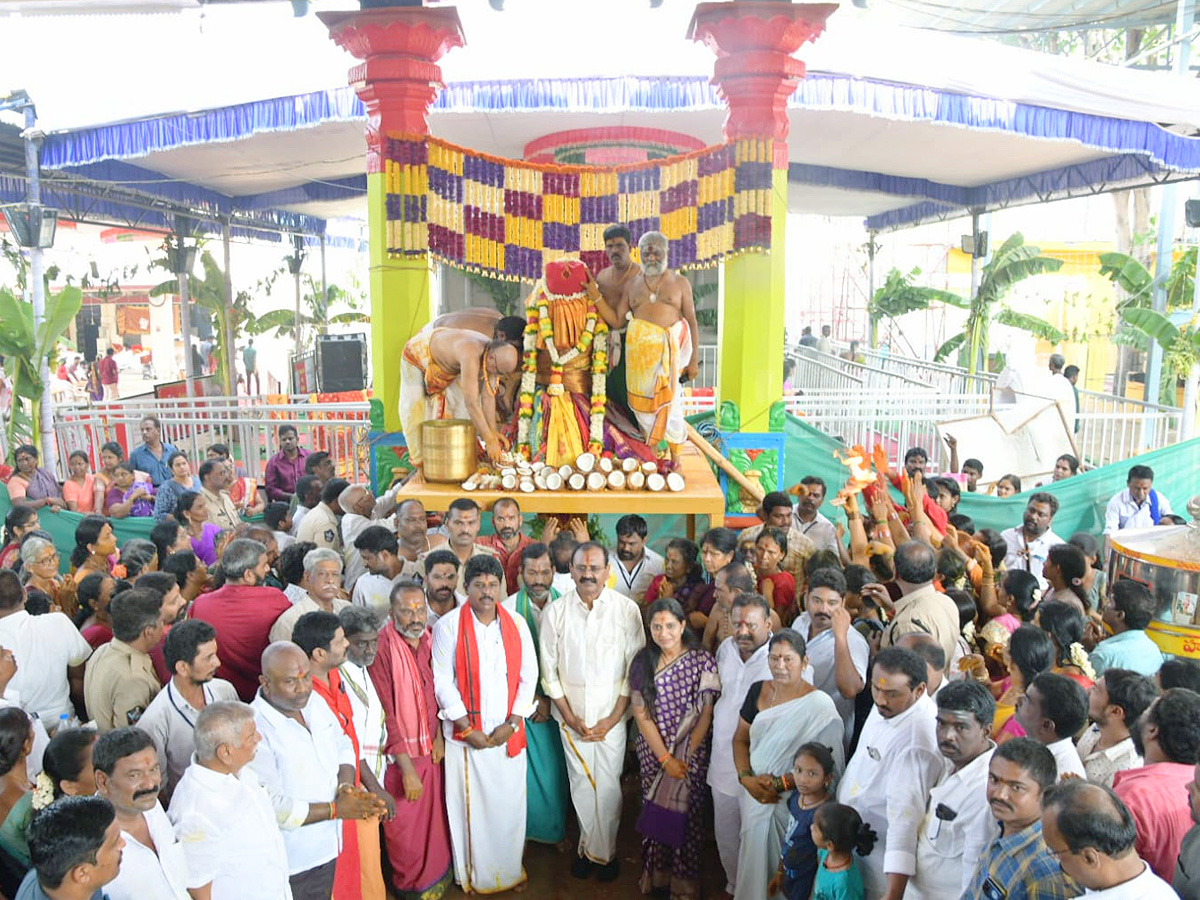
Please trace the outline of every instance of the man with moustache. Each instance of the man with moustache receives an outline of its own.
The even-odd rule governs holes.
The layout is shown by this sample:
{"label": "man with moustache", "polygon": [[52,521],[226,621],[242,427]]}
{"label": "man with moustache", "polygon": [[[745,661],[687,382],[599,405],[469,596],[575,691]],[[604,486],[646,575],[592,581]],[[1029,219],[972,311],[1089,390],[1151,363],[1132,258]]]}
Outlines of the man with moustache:
{"label": "man with moustache", "polygon": [[634,513],[619,518],[615,527],[617,564],[613,567],[616,575],[614,589],[641,604],[647,588],[654,577],[663,573],[664,561],[662,556],[646,546],[648,527],[644,518]]}
{"label": "man with moustache", "polygon": [[[465,596],[458,592],[460,564],[457,556],[448,549],[439,549],[432,552],[424,558],[423,563],[425,575],[424,586],[427,602],[428,627],[432,628],[441,617],[449,614],[465,602]],[[393,603],[395,595],[393,591]]]}
{"label": "man with moustache", "polygon": [[295,643],[275,642],[262,651],[260,689],[253,702],[256,725],[262,739],[251,765],[270,796],[284,838],[293,900],[329,900],[332,892],[339,846],[340,820],[365,819],[385,814],[387,808],[376,796],[355,786],[356,756],[353,744],[325,702],[313,694],[310,658]]}
{"label": "man with moustache", "polygon": [[110,900],[144,900],[152,897],[158,900],[191,900],[187,890],[188,872],[183,849],[176,839],[172,825],[158,801],[161,785],[161,775],[156,750],[149,735],[137,728],[127,726],[104,733],[93,746],[92,754],[97,792],[113,805],[125,844],[118,876],[105,888]]}
{"label": "man with moustache", "polygon": [[821,568],[811,574],[803,606],[804,610],[791,626],[804,637],[809,661],[813,670],[813,685],[830,696],[845,724],[847,743],[853,732],[855,699],[864,687],[871,647],[864,637],[853,627],[851,617],[844,604],[846,585],[845,576],[837,569]]}
{"label": "man with moustache", "polygon": [[624,339],[626,323],[625,318],[617,319],[615,311],[621,304],[622,299],[630,284],[641,275],[641,268],[632,258],[632,233],[626,225],[618,224],[607,227],[603,233],[604,251],[610,262],[595,278],[601,294],[612,313],[605,316],[610,328],[609,354],[612,365],[608,383],[608,395],[610,402],[615,401],[623,407],[627,405],[625,376]]}
{"label": "man with moustache", "polygon": [[864,725],[855,752],[848,762],[837,792],[838,801],[854,808],[877,833],[883,850],[862,858],[860,864],[868,898],[900,900],[915,869],[918,827],[925,810],[927,796],[943,770],[943,758],[937,749],[936,710],[926,691],[926,664],[920,656],[904,648],[890,647],[876,655],[871,677],[873,706]]}
{"label": "man with moustache", "polygon": [[668,246],[666,237],[659,231],[643,233],[638,243],[643,269],[641,276],[631,279],[616,310],[618,320],[624,321],[627,312],[632,314],[626,333],[625,345],[627,401],[648,444],[655,446],[664,439],[668,442],[673,460],[677,458],[686,436],[681,400],[680,380],[694,380],[698,373],[699,334],[690,282],[684,276],[667,268]]}
{"label": "man with moustache", "polygon": [[943,770],[931,792],[918,832],[915,873],[909,881],[905,895],[908,900],[946,900],[959,897],[969,887],[974,864],[994,835],[995,826],[987,807],[979,801],[985,795],[990,761],[995,745],[990,738],[996,703],[987,688],[973,680],[949,682],[937,697],[936,732],[939,750],[945,759]]}
{"label": "man with moustache", "polygon": [[194,728],[197,716],[209,703],[237,699],[236,689],[229,681],[214,677],[220,665],[216,632],[207,622],[192,619],[176,625],[167,636],[164,648],[164,660],[173,674],[145,711],[137,725],[153,739],[163,777],[163,800],[169,804],[174,789],[191,761],[195,748]]}
{"label": "man with moustache", "polygon": [[112,601],[109,608],[113,632],[113,640],[97,649],[89,659],[85,670],[84,691],[87,709],[101,733],[136,723],[162,688],[148,652],[161,641],[164,628],[162,621],[162,596],[154,591],[135,589],[119,593]]}
{"label": "man with moustache", "polygon": [[1151,704],[1131,733],[1136,750],[1144,759],[1145,765],[1116,773],[1113,780],[1113,790],[1129,809],[1137,826],[1137,851],[1160,878],[1169,879],[1173,875],[1183,839],[1192,824],[1187,785],[1191,782],[1196,762],[1200,759],[1200,695],[1183,688],[1174,688],[1165,692]]}
{"label": "man with moustache", "polygon": [[1036,492],[1030,496],[1023,517],[1023,525],[1000,532],[1009,550],[1003,563],[1006,570],[1022,570],[1034,574],[1043,593],[1047,588],[1048,584],[1042,572],[1050,547],[1065,543],[1060,537],[1050,530],[1054,515],[1058,512],[1059,502],[1055,496],[1046,492]]}
{"label": "man with moustache", "polygon": [[768,662],[768,643],[771,636],[770,609],[765,599],[755,593],[742,593],[733,600],[730,615],[734,634],[723,640],[717,648],[716,657],[722,689],[713,710],[712,726],[713,742],[706,783],[712,788],[714,811],[714,830],[721,863],[726,875],[726,894],[733,895],[736,885],[741,826],[740,801],[744,790],[739,781],[732,751],[732,740],[737,728],[741,709],[751,685],[772,678]]}
{"label": "man with moustache", "polygon": [[[445,526],[448,536],[446,548],[454,554],[459,564],[459,578],[456,588],[461,594],[465,594],[465,584],[463,578],[467,562],[476,555],[497,556],[496,550],[491,544],[477,541],[481,524],[481,509],[475,501],[469,498],[463,497],[455,500],[450,504],[445,521]],[[507,597],[507,590],[503,581],[501,587],[503,595]],[[429,554],[422,554],[423,558]]]}
{"label": "man with moustache", "polygon": [[306,613],[320,611],[335,614],[352,605],[341,597],[343,567],[341,555],[332,549],[319,547],[306,553],[303,561],[304,573],[301,585],[306,589],[306,596],[291,605],[289,609],[282,613],[270,629],[269,636],[272,642],[291,640],[296,622]]}
{"label": "man with moustache", "polygon": [[387,739],[385,718],[381,700],[368,670],[378,655],[380,620],[369,610],[352,606],[343,610],[337,615],[347,641],[346,657],[338,669],[350,703],[355,730],[359,742],[360,766],[369,769],[378,783],[383,784],[387,763],[384,748]]}
{"label": "man with moustache", "polygon": [[381,525],[372,525],[363,529],[353,543],[367,572],[355,582],[352,593],[352,604],[369,611],[380,618],[385,617],[390,607],[390,594],[393,587],[401,578],[410,577],[420,571],[420,567],[401,555],[397,537],[392,530]]}
{"label": "man with moustache", "polygon": [[523,550],[534,542],[520,531],[524,520],[518,502],[511,497],[502,497],[494,503],[491,513],[494,534],[483,541],[492,547],[504,570],[506,585],[511,589],[517,586]]}
{"label": "man with moustache", "polygon": [[31,821],[28,832],[29,851],[32,867],[22,881],[14,900],[105,900],[102,888],[115,878],[119,870],[125,844],[111,804],[102,797],[65,796],[45,809]]}
{"label": "man with moustache", "polygon": [[397,505],[395,517],[400,556],[410,564],[416,564],[415,569],[410,566],[410,570],[420,571],[420,556],[445,545],[447,540],[443,534],[429,534],[427,514],[421,501],[414,499],[406,499]]}
{"label": "man with moustache", "polygon": [[[526,839],[541,843],[557,844],[565,839],[566,803],[569,789],[563,749],[558,725],[551,716],[551,703],[539,686],[536,695],[536,709],[525,721],[528,763],[527,770],[527,806]],[[549,549],[544,543],[530,543],[521,553],[520,562],[521,590],[507,599],[504,604],[506,609],[525,620],[536,648],[539,641],[539,626],[546,604],[559,599],[560,593],[553,588],[554,570]]]}
{"label": "man with moustache", "polygon": [[999,833],[985,848],[961,900],[1064,900],[1079,896],[1079,888],[1064,873],[1055,854],[1046,846],[1042,829],[1042,800],[1044,792],[1055,784],[1057,773],[1053,755],[1044,745],[1029,738],[1015,738],[1001,745],[993,753],[989,764],[986,794],[991,814],[999,825]]}
{"label": "man with moustache", "polygon": [[354,543],[365,528],[375,526],[382,526],[395,533],[394,513],[396,504],[394,495],[386,493],[377,500],[368,486],[354,484],[344,489],[337,501],[343,513],[340,520],[344,565],[343,585],[347,591],[352,591],[360,577],[366,573],[365,563]]}
{"label": "man with moustache", "polygon": [[571,574],[576,587],[544,609],[540,626],[542,688],[553,703],[555,719],[562,724],[561,733],[573,803],[580,825],[580,840],[571,875],[585,879],[595,872],[600,881],[613,882],[619,874],[616,844],[622,798],[620,782],[625,756],[630,697],[628,675],[632,659],[646,642],[640,608],[631,599],[606,587],[609,571],[608,551],[597,542],[580,543],[572,555]]}
{"label": "man with moustache", "polygon": [[503,568],[494,556],[471,557],[464,570],[469,602],[457,612],[441,618],[434,631],[432,654],[435,688],[446,744],[446,806],[450,829],[456,880],[466,893],[504,891],[520,887],[527,879],[522,863],[525,837],[527,760],[524,719],[535,711],[534,695],[538,676],[538,660],[526,622],[502,607]]}
{"label": "man with moustache", "polygon": [[390,618],[379,633],[378,652],[368,669],[383,709],[387,734],[383,749],[388,765],[382,784],[397,801],[395,816],[383,825],[384,847],[391,865],[393,889],[402,896],[440,897],[451,881],[451,849],[444,797],[443,761],[446,746],[439,726],[432,665],[432,636],[427,624],[428,611],[424,587],[418,581],[402,580],[392,589]]}
{"label": "man with moustache", "polygon": [[824,502],[827,491],[826,483],[818,476],[811,475],[803,477],[799,483],[801,489],[797,493],[797,502],[793,512],[793,526],[814,543],[816,551],[830,550],[836,553],[840,545],[834,524],[819,511]]}
{"label": "man with moustache", "polygon": [[[357,758],[355,785],[372,793],[381,801],[390,816],[395,803],[376,780],[369,767],[361,765],[362,750],[354,723],[352,704],[340,673],[340,666],[345,661],[348,643],[338,616],[328,612],[308,612],[300,617],[293,630],[292,641],[308,655],[313,689],[325,702],[352,744]],[[379,856],[379,819],[372,818],[343,822],[342,843],[335,874],[334,894],[338,897],[355,897],[361,900],[383,900],[385,894]]]}

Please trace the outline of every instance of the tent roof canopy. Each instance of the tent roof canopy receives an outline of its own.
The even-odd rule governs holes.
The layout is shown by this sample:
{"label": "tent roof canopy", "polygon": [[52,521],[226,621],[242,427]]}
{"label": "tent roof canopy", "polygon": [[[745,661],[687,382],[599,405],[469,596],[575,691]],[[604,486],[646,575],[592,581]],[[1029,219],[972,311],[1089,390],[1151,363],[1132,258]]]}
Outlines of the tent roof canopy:
{"label": "tent roof canopy", "polygon": [[[817,43],[803,51],[809,73],[789,100],[791,211],[864,218],[869,229],[883,230],[1012,205],[1195,177],[1200,171],[1200,87],[1196,81],[1034,53],[990,42],[873,25],[870,15],[843,9]],[[342,88],[51,132],[42,148],[47,192],[75,183],[93,206],[129,197],[145,204],[191,204],[211,217],[232,216],[245,226],[324,228],[324,219],[365,216],[364,108],[350,88]],[[610,126],[669,129],[719,143],[726,108],[709,80],[711,56],[684,42],[668,74],[600,75],[586,71],[595,61],[557,67],[586,77],[547,77],[544,70],[572,48],[552,43],[543,54],[510,54],[528,24],[506,11],[468,29],[469,47],[448,56],[443,65],[448,83],[429,116],[435,136],[499,156],[520,158],[527,143],[552,132]],[[631,54],[661,41],[661,34],[633,31]],[[599,36],[621,23],[596,22]],[[15,187],[0,181],[0,194]]]}

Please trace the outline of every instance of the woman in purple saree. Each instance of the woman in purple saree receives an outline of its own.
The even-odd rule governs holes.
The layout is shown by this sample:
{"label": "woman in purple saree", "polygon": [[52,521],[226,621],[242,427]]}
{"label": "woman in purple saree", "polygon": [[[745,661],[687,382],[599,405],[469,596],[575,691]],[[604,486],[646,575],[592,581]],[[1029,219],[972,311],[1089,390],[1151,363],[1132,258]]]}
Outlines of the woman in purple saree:
{"label": "woman in purple saree", "polygon": [[672,900],[692,900],[700,895],[700,852],[704,834],[704,809],[713,705],[721,689],[714,656],[698,648],[694,633],[689,631],[683,607],[671,597],[651,603],[647,613],[652,641],[638,654],[631,667],[632,709],[639,733],[635,743],[644,805],[637,826],[643,837],[643,862],[640,887],[644,894],[667,888]]}

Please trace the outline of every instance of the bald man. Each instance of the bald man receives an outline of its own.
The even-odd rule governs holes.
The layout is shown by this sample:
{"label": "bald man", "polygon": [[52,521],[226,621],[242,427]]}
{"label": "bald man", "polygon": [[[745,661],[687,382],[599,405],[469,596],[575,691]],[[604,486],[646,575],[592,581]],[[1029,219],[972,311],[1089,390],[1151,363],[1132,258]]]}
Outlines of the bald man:
{"label": "bald man", "polygon": [[344,514],[341,518],[340,525],[343,541],[343,555],[344,559],[343,586],[351,593],[359,577],[366,573],[365,563],[354,545],[356,540],[365,528],[371,525],[382,525],[395,533],[396,525],[394,514],[396,503],[394,495],[386,494],[377,500],[367,486],[355,484],[347,487],[339,496],[338,502]]}
{"label": "bald man", "polygon": [[270,644],[262,653],[259,691],[251,704],[262,741],[251,764],[270,797],[282,832],[289,865],[289,880],[294,900],[328,900],[332,892],[339,847],[340,819],[363,819],[387,813],[382,800],[355,785],[357,761],[354,746],[328,705],[313,693],[310,659],[298,646],[286,640]]}

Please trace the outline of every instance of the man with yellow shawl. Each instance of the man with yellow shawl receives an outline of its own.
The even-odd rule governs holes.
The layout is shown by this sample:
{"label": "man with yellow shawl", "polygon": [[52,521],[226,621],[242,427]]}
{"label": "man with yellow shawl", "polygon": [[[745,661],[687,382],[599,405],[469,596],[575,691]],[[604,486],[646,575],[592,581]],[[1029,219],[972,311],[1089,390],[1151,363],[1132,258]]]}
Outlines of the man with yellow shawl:
{"label": "man with yellow shawl", "polygon": [[642,274],[627,285],[616,311],[618,317],[629,318],[625,341],[627,400],[649,445],[654,447],[665,438],[674,460],[687,436],[679,388],[681,372],[687,381],[698,374],[698,331],[691,286],[685,277],[667,268],[668,244],[664,234],[653,230],[642,235],[638,242],[642,265]]}

